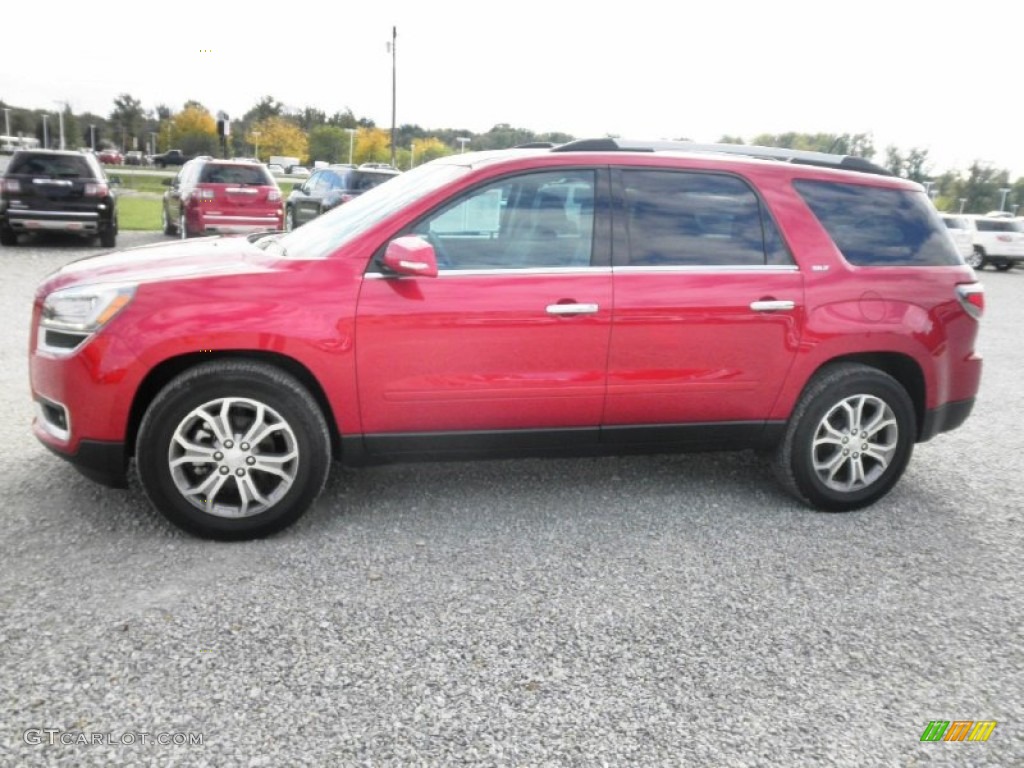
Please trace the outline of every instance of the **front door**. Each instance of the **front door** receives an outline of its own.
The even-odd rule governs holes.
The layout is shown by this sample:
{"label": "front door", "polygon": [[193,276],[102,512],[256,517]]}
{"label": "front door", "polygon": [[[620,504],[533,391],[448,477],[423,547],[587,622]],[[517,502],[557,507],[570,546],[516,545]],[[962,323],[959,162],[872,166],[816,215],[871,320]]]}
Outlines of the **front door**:
{"label": "front door", "polygon": [[603,408],[612,305],[611,268],[595,263],[595,170],[523,173],[475,188],[408,228],[434,245],[439,264],[438,277],[396,277],[371,264],[359,297],[356,337],[360,411],[368,449],[383,445],[394,448],[396,436],[455,435],[485,443],[506,441],[534,449],[555,431],[577,430],[582,441],[594,441]]}

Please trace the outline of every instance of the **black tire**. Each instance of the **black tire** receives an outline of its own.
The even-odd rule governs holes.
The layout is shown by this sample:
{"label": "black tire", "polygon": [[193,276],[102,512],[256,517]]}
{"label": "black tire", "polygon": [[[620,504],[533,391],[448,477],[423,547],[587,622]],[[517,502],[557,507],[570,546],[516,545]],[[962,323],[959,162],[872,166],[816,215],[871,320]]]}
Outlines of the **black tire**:
{"label": "black tire", "polygon": [[286,232],[292,232],[296,227],[294,210],[292,206],[287,206],[285,214],[285,223],[284,228]]}
{"label": "black tire", "polygon": [[999,261],[997,262],[993,262],[993,265],[997,271],[1003,272],[1008,271],[1014,266],[1013,262],[1009,261]]}
{"label": "black tire", "polygon": [[970,256],[966,258],[966,263],[971,267],[977,270],[983,269],[985,261],[983,252],[981,249],[975,248]]}
{"label": "black tire", "polygon": [[177,234],[177,229],[169,215],[167,210],[166,205],[161,205],[161,214],[163,233],[172,236]]}
{"label": "black tire", "polygon": [[[174,524],[200,537],[221,540],[246,540],[270,535],[294,523],[311,505],[323,489],[329,471],[331,443],[327,425],[315,400],[297,380],[277,368],[253,361],[223,360],[207,362],[183,373],[166,385],[147,408],[137,438],[136,465],[146,494],[157,509]],[[185,444],[175,438],[176,434],[193,446],[190,456],[184,456]],[[271,427],[251,445],[244,439],[260,436],[261,426]],[[172,467],[172,458],[180,460]]]}
{"label": "black tire", "polygon": [[5,246],[16,246],[18,243],[18,238],[17,234],[14,230],[4,227],[0,227],[0,245]]}
{"label": "black tire", "polygon": [[180,239],[184,240],[192,237],[192,233],[188,230],[186,217],[183,211],[179,216],[177,230]]}
{"label": "black tire", "polygon": [[[775,452],[773,468],[782,485],[794,495],[817,509],[836,512],[854,510],[870,505],[889,492],[902,475],[911,456],[917,432],[915,409],[910,397],[901,384],[884,372],[861,364],[841,363],[824,368],[809,382],[788,423],[785,435]],[[844,421],[847,427],[856,426],[855,434],[844,434]],[[836,468],[828,478],[828,464]],[[865,445],[872,450],[862,455]],[[859,406],[859,415],[852,410]]]}
{"label": "black tire", "polygon": [[116,247],[117,230],[113,224],[102,231],[99,237],[101,246],[105,248],[112,248]]}

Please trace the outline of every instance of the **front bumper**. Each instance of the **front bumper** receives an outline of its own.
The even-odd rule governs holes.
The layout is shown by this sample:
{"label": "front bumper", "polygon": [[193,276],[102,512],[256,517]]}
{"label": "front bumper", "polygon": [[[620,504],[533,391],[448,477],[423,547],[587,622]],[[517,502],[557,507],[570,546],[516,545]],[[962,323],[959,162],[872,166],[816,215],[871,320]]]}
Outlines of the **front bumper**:
{"label": "front bumper", "polygon": [[42,436],[40,428],[34,427],[37,436],[46,448],[59,457],[68,461],[83,475],[93,481],[112,488],[127,488],[127,471],[128,461],[123,443],[106,442],[87,440],[80,440],[75,454],[64,453]]}

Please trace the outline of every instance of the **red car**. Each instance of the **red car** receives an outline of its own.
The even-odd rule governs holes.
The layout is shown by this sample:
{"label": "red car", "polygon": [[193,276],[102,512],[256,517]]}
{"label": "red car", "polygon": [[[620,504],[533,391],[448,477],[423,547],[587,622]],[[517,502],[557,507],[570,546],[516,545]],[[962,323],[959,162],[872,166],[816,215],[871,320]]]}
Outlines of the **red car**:
{"label": "red car", "polygon": [[118,150],[112,149],[105,149],[97,153],[97,156],[100,162],[104,164],[115,165],[122,165],[124,162],[124,157]]}
{"label": "red car", "polygon": [[454,155],[412,170],[287,234],[213,239],[104,255],[69,264],[42,282],[36,295],[30,356],[37,437],[96,481],[122,486],[131,456],[150,500],[174,523],[198,535],[228,540],[266,535],[295,521],[321,492],[333,457],[350,464],[403,459],[757,448],[769,454],[783,486],[815,508],[858,509],[883,497],[903,474],[914,444],[961,425],[972,409],[982,371],[975,344],[983,304],[982,288],[959,256],[923,189],[860,159],[776,149],[595,140],[539,149]]}
{"label": "red car", "polygon": [[244,233],[283,229],[283,202],[280,189],[264,165],[255,161],[224,160],[203,156],[186,162],[174,179],[163,180],[169,188],[164,195],[162,206],[162,224],[164,233],[184,238],[209,234]]}

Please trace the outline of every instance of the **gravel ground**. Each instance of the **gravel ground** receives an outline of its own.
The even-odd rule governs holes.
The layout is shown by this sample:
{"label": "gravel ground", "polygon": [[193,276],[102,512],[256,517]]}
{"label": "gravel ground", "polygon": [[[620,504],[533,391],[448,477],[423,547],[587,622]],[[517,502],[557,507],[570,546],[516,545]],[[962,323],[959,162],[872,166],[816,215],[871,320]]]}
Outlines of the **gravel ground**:
{"label": "gravel ground", "polygon": [[[751,453],[640,458],[427,464],[335,472],[318,504],[298,525],[267,541],[223,545],[185,537],[151,510],[136,484],[124,493],[95,486],[39,446],[31,435],[26,353],[32,289],[45,272],[97,249],[55,239],[1,252],[0,298],[11,314],[9,330],[0,337],[0,549],[0,765],[315,766],[872,766],[1024,764],[1024,598],[1020,589],[1022,509],[1015,458],[1021,449],[1018,378],[1024,368],[1018,329],[1024,326],[1024,271],[984,274],[988,304],[983,343],[987,364],[979,406],[964,428],[918,447],[906,478],[884,502],[857,514],[812,513],[789,500]],[[920,743],[929,720],[998,720],[988,743]],[[202,745],[155,743],[164,734],[192,734]],[[157,234],[123,233],[121,246],[161,239]]]}

